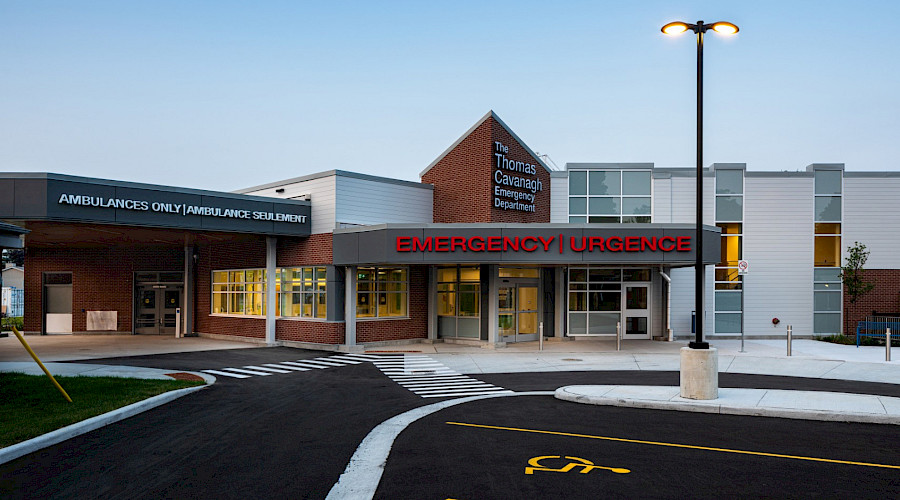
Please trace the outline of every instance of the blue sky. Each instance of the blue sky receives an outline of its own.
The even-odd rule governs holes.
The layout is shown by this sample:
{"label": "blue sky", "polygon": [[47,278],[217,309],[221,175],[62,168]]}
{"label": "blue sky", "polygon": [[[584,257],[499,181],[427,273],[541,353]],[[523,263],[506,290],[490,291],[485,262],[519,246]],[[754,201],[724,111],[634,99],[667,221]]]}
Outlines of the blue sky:
{"label": "blue sky", "polygon": [[798,170],[813,162],[844,162],[848,170],[900,170],[900,31],[896,30],[900,1],[558,1],[351,2],[155,0],[151,2],[4,0],[0,5],[0,170],[43,171],[226,191],[334,168],[410,180],[491,108],[534,150],[548,154],[561,167],[567,162],[653,162],[661,166],[694,165],[695,43],[691,34],[668,38],[658,30],[668,21],[732,21],[742,28],[737,37],[708,36],[705,46],[705,162],[747,162],[749,170]]}

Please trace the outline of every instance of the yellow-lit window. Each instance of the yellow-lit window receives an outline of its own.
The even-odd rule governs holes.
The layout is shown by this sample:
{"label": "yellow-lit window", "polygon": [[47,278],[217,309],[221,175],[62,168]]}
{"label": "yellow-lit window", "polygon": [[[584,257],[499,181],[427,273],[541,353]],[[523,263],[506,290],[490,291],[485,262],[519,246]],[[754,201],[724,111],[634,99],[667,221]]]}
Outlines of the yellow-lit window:
{"label": "yellow-lit window", "polygon": [[839,267],[840,263],[840,254],[841,236],[816,236],[814,245],[815,249],[814,265],[817,267]]}

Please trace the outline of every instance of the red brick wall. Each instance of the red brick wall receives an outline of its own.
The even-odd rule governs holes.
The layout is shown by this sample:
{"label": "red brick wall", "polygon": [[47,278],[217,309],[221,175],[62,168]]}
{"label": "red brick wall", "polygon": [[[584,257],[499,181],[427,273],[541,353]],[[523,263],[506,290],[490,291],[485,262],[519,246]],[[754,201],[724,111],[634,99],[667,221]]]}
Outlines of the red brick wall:
{"label": "red brick wall", "polygon": [[[536,192],[535,207],[535,213],[515,210],[504,210],[493,206],[493,173],[496,169],[491,166],[490,191],[491,217],[490,222],[501,223],[550,223],[550,174],[528,151],[525,147],[520,144],[504,127],[491,118],[492,128],[492,138],[491,145],[493,149],[493,142],[498,141],[509,148],[507,158],[536,164],[537,168],[535,177],[541,181],[543,190]],[[523,177],[532,178],[529,174],[522,174]],[[525,190],[520,191],[530,192]]]}
{"label": "red brick wall", "polygon": [[334,322],[308,321],[297,319],[280,319],[276,321],[276,339],[279,340],[309,342],[329,344],[340,344],[344,343],[345,333],[345,323],[341,322]]}
{"label": "red brick wall", "polygon": [[213,270],[259,268],[266,268],[266,247],[265,236],[258,240],[237,242],[225,242],[208,245],[200,245],[197,249],[199,255],[196,278],[195,332],[259,338],[265,338],[265,318],[224,317],[211,315],[211,282]]}
{"label": "red brick wall", "polygon": [[[489,117],[425,174],[421,182],[434,184],[434,211],[433,222],[438,223],[533,223],[550,222],[550,175],[529,152],[493,117]],[[512,210],[505,210],[493,207],[493,176],[495,168],[494,145],[495,140],[510,148],[506,158],[538,164],[536,176],[543,184],[542,191],[537,192],[535,213]],[[531,178],[529,174],[520,174],[524,177]]]}
{"label": "red brick wall", "polygon": [[332,233],[322,233],[312,235],[307,238],[280,238],[277,247],[277,267],[291,267],[315,265],[329,265],[333,262],[332,251]]}
{"label": "red brick wall", "polygon": [[874,311],[881,313],[895,313],[900,312],[900,270],[894,269],[867,269],[863,271],[866,280],[875,282],[875,288],[870,292],[860,297],[855,304],[851,304],[845,288],[843,296],[846,334],[851,334],[855,335],[857,322],[863,320]]}
{"label": "red brick wall", "polygon": [[422,182],[434,184],[433,205],[433,222],[438,223],[467,223],[490,222],[492,198],[491,193],[492,129],[493,119],[489,118],[472,132],[422,177]]}
{"label": "red brick wall", "polygon": [[427,279],[427,267],[421,266],[410,266],[409,271],[409,319],[385,320],[366,320],[357,322],[357,343],[368,342],[427,338],[427,325],[428,321],[427,298],[428,294]]}
{"label": "red brick wall", "polygon": [[73,292],[73,332],[86,332],[86,313],[81,310],[117,310],[118,321],[117,332],[131,332],[133,328],[133,273],[139,271],[165,271],[182,272],[184,267],[183,259],[184,253],[182,248],[136,246],[132,247],[72,248],[27,248],[25,258],[25,331],[40,332],[42,319],[42,276],[44,272],[72,272]]}

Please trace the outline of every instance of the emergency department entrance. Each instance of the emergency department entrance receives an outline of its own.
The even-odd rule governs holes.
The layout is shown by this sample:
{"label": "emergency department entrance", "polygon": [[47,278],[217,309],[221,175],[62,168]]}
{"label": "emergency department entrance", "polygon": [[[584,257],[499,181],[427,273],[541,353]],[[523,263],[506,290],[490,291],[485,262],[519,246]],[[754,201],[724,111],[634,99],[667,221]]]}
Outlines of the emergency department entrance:
{"label": "emergency department entrance", "polygon": [[141,272],[135,274],[135,316],[134,333],[139,334],[162,335],[171,335],[176,333],[178,318],[175,310],[182,307],[183,286],[183,273],[177,272]]}
{"label": "emergency department entrance", "polygon": [[541,310],[539,278],[540,269],[531,267],[526,268],[500,267],[499,272],[498,303],[498,318],[499,336],[502,342],[518,342],[538,340],[539,328],[538,324]]}

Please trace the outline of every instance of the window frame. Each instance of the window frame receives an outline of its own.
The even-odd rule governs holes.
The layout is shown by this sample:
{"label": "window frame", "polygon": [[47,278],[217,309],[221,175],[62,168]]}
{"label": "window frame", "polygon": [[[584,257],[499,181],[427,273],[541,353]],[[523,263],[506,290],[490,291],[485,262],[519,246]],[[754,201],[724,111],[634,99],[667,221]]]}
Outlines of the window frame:
{"label": "window frame", "polygon": [[[356,289],[354,292],[354,297],[356,301],[356,321],[397,320],[410,319],[410,266],[358,266],[357,271]],[[401,316],[380,316],[379,311],[378,296],[383,293],[386,294],[401,294],[405,295],[405,315]],[[359,298],[360,294],[366,294],[375,298],[371,305],[374,309],[374,315],[370,316],[359,316]],[[379,271],[388,270],[399,270],[405,270],[405,281],[390,280],[380,281],[378,279]],[[403,291],[385,290],[381,290],[378,285],[382,283],[403,283],[405,286]],[[360,269],[373,269],[374,280],[358,280]],[[360,283],[371,283],[375,285],[374,290],[360,290]]]}
{"label": "window frame", "polygon": [[[569,223],[652,223],[654,214],[653,195],[654,190],[652,169],[629,169],[604,168],[600,169],[576,169],[568,171],[567,180],[568,195],[567,200],[567,215]],[[618,177],[618,188],[615,194],[591,194],[590,183],[591,173],[616,173]],[[646,173],[648,177],[648,194],[624,194],[625,175],[634,173]],[[624,213],[626,200],[637,200],[648,198],[649,213]],[[592,200],[612,200],[617,207],[616,213],[595,213],[591,211]],[[571,184],[572,174],[583,174],[585,179],[584,194],[572,194]],[[585,207],[584,213],[571,213],[572,202],[583,203]],[[641,219],[626,221],[626,219]]]}

